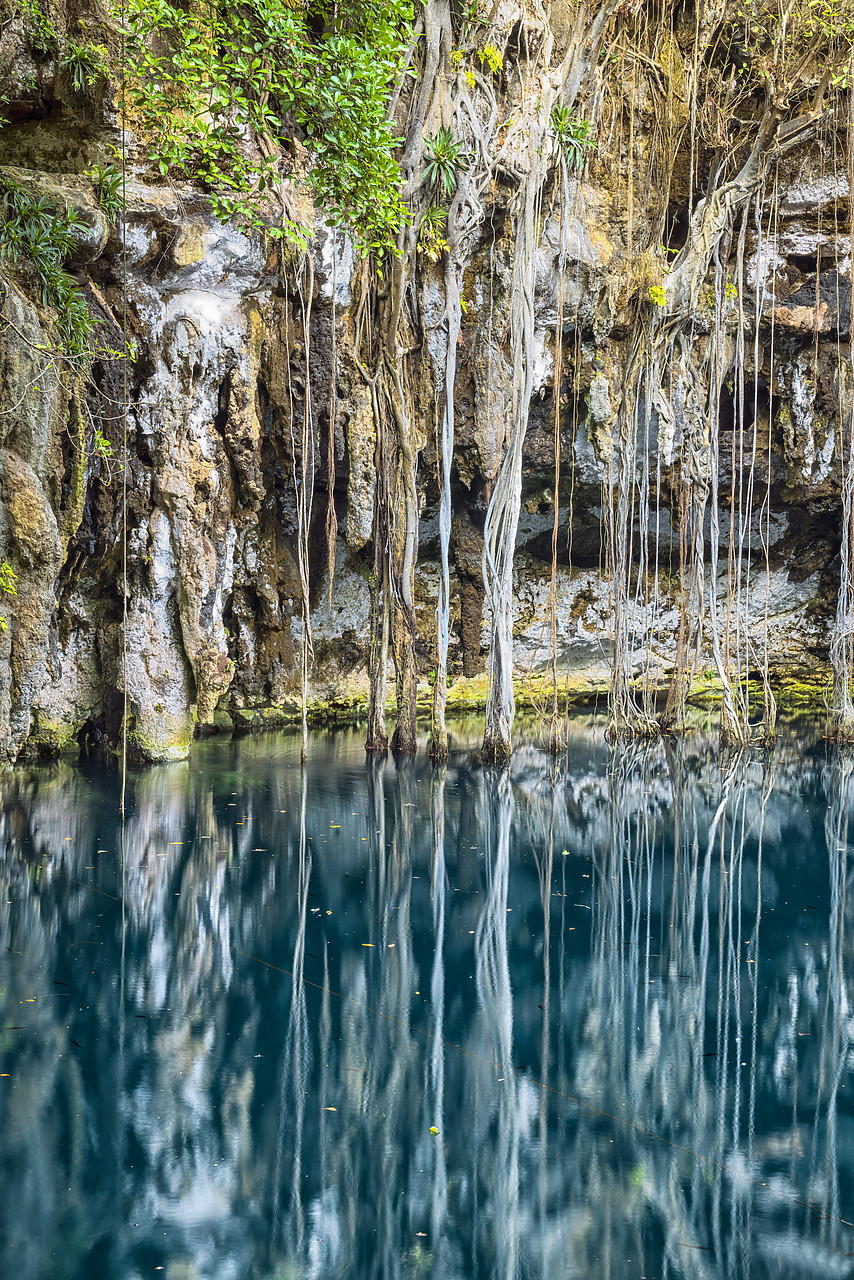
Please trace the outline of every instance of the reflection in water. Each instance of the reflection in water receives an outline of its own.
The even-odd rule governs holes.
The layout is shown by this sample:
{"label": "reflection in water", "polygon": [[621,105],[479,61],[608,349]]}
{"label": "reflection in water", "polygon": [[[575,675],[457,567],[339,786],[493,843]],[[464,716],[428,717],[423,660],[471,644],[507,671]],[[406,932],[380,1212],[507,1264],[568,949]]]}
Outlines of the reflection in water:
{"label": "reflection in water", "polygon": [[[306,919],[311,871],[311,855],[307,846],[306,823],[306,802],[307,778],[303,769],[300,776],[296,938],[290,970],[292,977],[290,1008],[281,1071],[279,1094],[280,1098],[274,1186],[273,1244],[286,1243],[289,1254],[297,1255],[303,1250],[304,1220],[302,1198],[302,1166],[305,1099],[308,1093],[310,1048],[304,972]],[[286,1168],[290,1168],[290,1199],[286,1229],[281,1222],[280,1190]],[[289,1160],[285,1161],[285,1136],[287,1127],[293,1129],[293,1140],[288,1152]]]}
{"label": "reflection in water", "polygon": [[123,845],[113,779],[67,766],[12,770],[0,784],[0,1164],[0,1274],[141,1280],[161,1268],[167,1280],[333,1278],[722,1278],[852,1276],[854,1139],[848,873],[852,759],[814,737],[782,739],[773,755],[720,756],[705,736],[608,750],[594,721],[577,723],[561,762],[523,746],[507,771],[484,769],[453,751],[448,765],[366,758],[355,735],[319,737],[306,770],[299,767],[299,742],[277,737],[201,745],[190,764],[151,770],[132,779]]}
{"label": "reflection in water", "polygon": [[[517,1275],[519,1171],[519,1093],[513,1064],[513,1004],[508,957],[507,929],[509,874],[509,851],[513,802],[508,771],[487,771],[484,792],[485,871],[484,898],[475,936],[476,980],[479,1014],[472,1041],[487,1070],[479,1071],[475,1084],[475,1143],[480,1155],[489,1150],[489,1162],[478,1161],[478,1212],[475,1218],[475,1241],[490,1259],[489,1274],[508,1280]],[[488,1141],[493,1119],[495,1123],[495,1141]]]}
{"label": "reflection in water", "polygon": [[[427,1115],[433,1117],[431,1128],[442,1134],[444,1129],[444,1060],[445,1054],[444,1033],[445,987],[444,958],[445,932],[445,905],[447,882],[444,847],[445,819],[444,799],[447,776],[445,764],[438,764],[433,773],[430,790],[432,831],[431,893],[434,948],[434,959],[431,977],[430,1000],[432,1010],[429,1073],[425,1091]],[[444,1141],[431,1143],[433,1170],[429,1237],[435,1242],[435,1257],[445,1275],[452,1262],[446,1255],[445,1224],[447,1209],[447,1170],[444,1155]]]}

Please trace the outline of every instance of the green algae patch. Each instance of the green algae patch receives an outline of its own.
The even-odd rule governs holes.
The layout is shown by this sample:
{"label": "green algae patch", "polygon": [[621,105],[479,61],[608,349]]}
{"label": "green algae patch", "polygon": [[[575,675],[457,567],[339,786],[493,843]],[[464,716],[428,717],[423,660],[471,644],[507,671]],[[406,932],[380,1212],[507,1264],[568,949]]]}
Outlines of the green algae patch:
{"label": "green algae patch", "polygon": [[55,757],[72,757],[79,755],[79,745],[77,737],[83,722],[53,720],[38,712],[33,712],[30,732],[25,747],[26,756]]}
{"label": "green algae patch", "polygon": [[309,725],[317,727],[342,726],[357,723],[365,719],[368,713],[368,697],[366,692],[351,691],[316,700],[311,703],[307,715]]}
{"label": "green algae patch", "polygon": [[[778,713],[785,715],[808,714],[812,715],[825,714],[828,708],[829,682],[826,670],[822,669],[814,676],[805,677],[793,676],[771,677],[771,686],[777,705]],[[711,710],[719,707],[723,694],[723,685],[715,673],[706,671],[702,676],[694,680],[685,700],[690,706]],[[759,715],[764,707],[764,690],[761,681],[752,678],[742,686],[748,697],[752,718],[754,709]]]}
{"label": "green algae patch", "polygon": [[779,711],[793,712],[825,713],[828,709],[831,690],[829,679],[825,678],[805,679],[790,678],[783,681],[774,689]]}
{"label": "green algae patch", "polygon": [[486,707],[488,695],[488,676],[484,673],[470,677],[460,677],[447,689],[446,700],[446,709],[447,713],[480,710]]}
{"label": "green algae patch", "polygon": [[286,703],[279,705],[270,705],[231,709],[230,716],[234,730],[238,732],[258,732],[292,725],[302,719],[299,704]]}
{"label": "green algae patch", "polygon": [[189,713],[170,713],[165,711],[143,718],[138,715],[130,714],[127,735],[128,754],[132,760],[139,763],[162,763],[180,761],[187,758],[196,727],[197,719],[194,707]]}
{"label": "green algae patch", "polygon": [[[514,675],[514,698],[517,711],[536,712],[547,718],[551,713],[553,692],[551,677],[537,673],[522,673]],[[488,701],[489,683],[487,673],[469,677],[459,677],[447,691],[446,708],[448,714],[484,710]],[[564,711],[568,702],[570,706],[589,706],[607,695],[607,683],[594,677],[570,675],[569,680],[564,673],[559,676],[557,696],[558,710]]]}
{"label": "green algae patch", "polygon": [[710,709],[719,705],[723,694],[723,684],[714,672],[707,670],[693,680],[686,695],[686,703],[697,708]]}
{"label": "green algae patch", "polygon": [[[300,724],[302,719],[302,708],[299,698],[293,698],[279,703],[231,709],[227,712],[218,713],[224,721],[226,715],[232,728],[239,733],[261,732],[278,728],[291,728]],[[306,713],[308,725],[313,728],[344,726],[357,723],[368,715],[368,698],[366,690],[354,689],[320,698],[316,696],[309,701]],[[394,702],[389,700],[386,705],[387,715],[394,710]]]}
{"label": "green algae patch", "polygon": [[[365,722],[369,703],[367,681],[350,680],[338,690],[311,698],[306,713],[310,728],[352,727]],[[278,703],[241,708],[217,709],[216,728],[224,732],[251,733],[299,727],[302,717],[300,698],[293,696]],[[514,678],[514,694],[518,726],[529,730],[548,723],[552,713],[552,682],[548,673],[517,672]],[[786,676],[773,686],[781,716],[825,714],[826,683],[823,670],[819,679]],[[608,693],[608,679],[599,671],[559,676],[557,703],[559,714],[604,706]],[[469,678],[459,676],[447,690],[446,713],[449,721],[471,716],[482,717],[488,701],[489,679],[486,672]],[[708,669],[695,679],[686,697],[686,720],[713,727],[720,710],[722,686],[715,673]],[[431,678],[419,682],[416,703],[418,721],[422,730],[431,718],[434,692]],[[761,716],[763,708],[763,689],[760,681],[750,681],[747,686],[752,720]],[[391,735],[397,709],[392,680],[385,705],[386,724]],[[663,710],[666,680],[659,689],[659,707]]]}

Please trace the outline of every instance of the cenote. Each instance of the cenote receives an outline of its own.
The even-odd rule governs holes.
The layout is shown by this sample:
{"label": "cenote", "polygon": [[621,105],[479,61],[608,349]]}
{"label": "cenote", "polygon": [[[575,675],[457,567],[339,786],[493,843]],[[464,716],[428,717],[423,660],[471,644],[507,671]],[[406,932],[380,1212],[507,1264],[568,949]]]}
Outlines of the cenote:
{"label": "cenote", "polygon": [[505,769],[485,767],[454,732],[447,766],[416,758],[366,757],[359,733],[314,734],[302,768],[299,737],[281,734],[196,744],[189,761],[131,773],[123,829],[117,777],[87,762],[19,767],[2,776],[0,1118],[0,1273],[32,1280],[50,1277],[281,1280],[292,1277],[644,1277],[851,1276],[854,1139],[847,884],[851,757],[809,727],[783,729],[774,752],[721,755],[714,732],[608,748],[600,717],[573,719],[566,752],[556,758],[522,743]]}

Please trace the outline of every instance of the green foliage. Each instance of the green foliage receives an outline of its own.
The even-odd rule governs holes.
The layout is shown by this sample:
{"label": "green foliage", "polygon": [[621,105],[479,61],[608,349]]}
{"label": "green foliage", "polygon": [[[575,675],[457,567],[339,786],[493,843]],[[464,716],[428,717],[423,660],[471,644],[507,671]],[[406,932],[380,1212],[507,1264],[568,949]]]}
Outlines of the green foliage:
{"label": "green foliage", "polygon": [[462,22],[464,28],[468,26],[475,27],[488,27],[488,12],[490,5],[489,0],[462,0],[462,3],[456,7],[460,17],[455,19]]}
{"label": "green foliage", "polygon": [[503,66],[503,59],[501,53],[495,45],[488,43],[484,45],[483,49],[478,51],[478,55],[481,65],[488,64],[494,75],[502,70]]}
{"label": "green foliage", "polygon": [[108,462],[114,455],[114,450],[112,445],[99,428],[95,427],[93,431],[93,453],[105,462]]}
{"label": "green foliage", "polygon": [[20,15],[23,21],[25,33],[31,47],[35,52],[46,54],[52,53],[56,49],[58,42],[57,33],[42,3],[38,0],[19,0],[14,7]]}
{"label": "green foliage", "polygon": [[460,174],[468,170],[462,143],[454,140],[451,130],[443,125],[436,134],[425,138],[424,147],[424,158],[427,163],[422,176],[432,187],[441,187],[449,197],[456,191]]}
{"label": "green foliage", "polygon": [[551,125],[554,136],[570,170],[576,169],[580,171],[583,167],[587,150],[595,147],[596,143],[589,133],[589,121],[572,119],[568,107],[556,106],[551,113]]}
{"label": "green foliage", "polygon": [[125,203],[122,190],[123,184],[122,171],[109,161],[102,164],[96,163],[87,172],[93,183],[99,205],[110,224],[114,224],[125,207]]}
{"label": "green foliage", "polygon": [[8,562],[4,560],[0,565],[0,592],[13,595],[17,595],[17,576]]}
{"label": "green foliage", "polygon": [[854,12],[848,0],[808,0],[795,11],[784,12],[778,0],[767,0],[737,10],[733,28],[743,36],[742,52],[753,53],[778,38],[792,45],[809,44],[818,39],[829,42],[839,54],[844,51],[843,46],[847,45],[849,53],[854,31]]}
{"label": "green foliage", "polygon": [[0,185],[0,262],[28,263],[36,275],[42,305],[56,310],[59,329],[66,352],[76,357],[87,351],[92,324],[85,301],[79,289],[62,268],[74,245],[75,235],[88,228],[67,205],[61,210],[46,196],[35,197],[12,181],[3,180]]}
{"label": "green foliage", "polygon": [[805,91],[813,75],[830,67],[830,90],[845,89],[849,86],[852,45],[854,41],[854,10],[849,0],[808,0],[794,9],[778,0],[758,0],[737,10],[735,18],[729,23],[730,53],[737,52],[737,73],[746,93],[770,79],[778,88],[786,84],[797,94]]}
{"label": "green foliage", "polygon": [[667,301],[665,289],[660,285],[654,285],[649,287],[649,297],[651,302],[658,306],[665,306]]}
{"label": "green foliage", "polygon": [[[17,576],[6,559],[5,560],[0,563],[0,592],[12,595],[17,595]],[[5,632],[7,629],[6,619],[0,616],[0,632]]]}
{"label": "green foliage", "polygon": [[446,237],[446,227],[447,211],[440,206],[432,205],[425,210],[420,223],[418,239],[418,248],[431,261],[436,262],[448,248]]}
{"label": "green foliage", "polygon": [[[280,146],[294,121],[301,129],[312,161],[307,178],[332,225],[347,223],[363,254],[392,251],[406,216],[394,152],[400,140],[385,111],[389,92],[400,75],[413,24],[412,0],[313,0],[309,11],[292,0],[250,0],[238,7],[221,0],[127,0],[127,85],[130,109],[150,144],[150,155],[162,174],[196,178],[209,189],[218,218],[238,217],[254,227],[263,225],[258,206],[279,182]],[[304,233],[287,219],[280,233],[300,243]],[[247,138],[257,141],[257,152],[246,146]]]}
{"label": "green foliage", "polygon": [[103,45],[78,43],[72,39],[67,39],[59,66],[69,74],[74,91],[79,94],[107,75],[107,50]]}

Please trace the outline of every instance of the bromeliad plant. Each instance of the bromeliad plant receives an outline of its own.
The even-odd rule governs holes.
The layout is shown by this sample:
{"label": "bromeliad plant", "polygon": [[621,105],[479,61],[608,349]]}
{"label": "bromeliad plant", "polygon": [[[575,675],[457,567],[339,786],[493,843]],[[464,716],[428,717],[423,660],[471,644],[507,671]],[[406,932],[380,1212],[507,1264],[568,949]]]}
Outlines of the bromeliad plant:
{"label": "bromeliad plant", "polygon": [[102,164],[96,163],[88,171],[88,175],[92,181],[100,208],[111,225],[115,223],[126,205],[122,191],[123,179],[121,170],[109,161]]}
{"label": "bromeliad plant", "polygon": [[75,93],[81,94],[89,87],[107,76],[107,51],[105,46],[97,44],[81,43],[69,38],[66,42],[59,66],[69,74]]}
{"label": "bromeliad plant", "polygon": [[595,139],[589,135],[589,121],[572,119],[568,107],[558,106],[553,109],[551,116],[551,125],[553,134],[570,170],[580,171],[583,167],[587,151],[596,145]]}
{"label": "bromeliad plant", "polygon": [[447,211],[440,206],[432,205],[425,210],[421,220],[418,236],[418,248],[430,262],[438,261],[441,256],[448,248],[446,237],[447,229],[446,225],[447,217]]}
{"label": "bromeliad plant", "polygon": [[0,261],[12,264],[29,264],[37,279],[41,304],[56,310],[58,325],[66,353],[71,356],[82,356],[88,349],[92,323],[83,295],[63,267],[75,243],[75,236],[88,228],[67,205],[61,211],[48,196],[33,196],[13,181],[3,180],[0,185]]}
{"label": "bromeliad plant", "polygon": [[452,196],[457,187],[460,175],[468,170],[462,142],[455,141],[451,129],[443,126],[436,134],[425,138],[424,159],[427,163],[421,178],[434,188],[442,188],[448,197]]}

